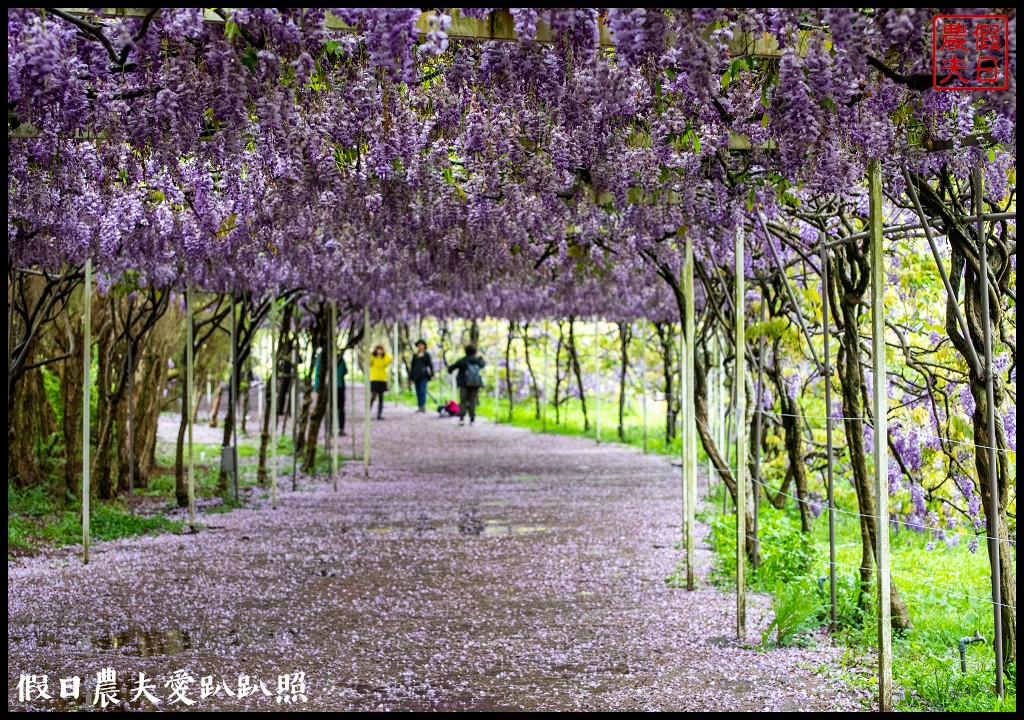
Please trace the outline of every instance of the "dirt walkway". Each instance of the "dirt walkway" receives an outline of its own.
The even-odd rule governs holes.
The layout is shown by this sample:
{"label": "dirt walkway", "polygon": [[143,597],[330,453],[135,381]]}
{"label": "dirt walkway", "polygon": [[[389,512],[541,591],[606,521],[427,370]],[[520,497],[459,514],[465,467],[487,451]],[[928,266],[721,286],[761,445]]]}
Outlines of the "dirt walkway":
{"label": "dirt walkway", "polygon": [[[174,710],[172,674],[184,670],[193,680],[186,693],[196,709],[264,709],[286,707],[277,703],[280,675],[304,671],[306,709],[430,709],[815,710],[859,708],[857,693],[813,672],[839,655],[834,649],[756,650],[733,642],[733,599],[706,584],[694,594],[665,585],[681,554],[672,548],[678,536],[679,472],[663,458],[644,456],[630,449],[478,422],[474,428],[391,405],[372,427],[373,464],[367,480],[359,463],[345,463],[337,492],[324,482],[308,482],[297,492],[283,492],[277,511],[268,506],[203,517],[207,527],[195,535],[151,537],[98,544],[87,569],[70,549],[9,563],[9,709],[57,707],[63,677],[80,676],[91,705],[99,669],[115,668],[122,708],[144,671],[161,706]],[[51,701],[18,702],[21,674],[47,674]],[[752,599],[750,637],[755,644],[769,612],[765,598]],[[238,698],[241,673],[255,681],[256,694]],[[213,676],[217,693],[201,699],[203,676]],[[699,559],[704,574],[712,558],[705,548]],[[152,707],[144,695],[130,706]]]}

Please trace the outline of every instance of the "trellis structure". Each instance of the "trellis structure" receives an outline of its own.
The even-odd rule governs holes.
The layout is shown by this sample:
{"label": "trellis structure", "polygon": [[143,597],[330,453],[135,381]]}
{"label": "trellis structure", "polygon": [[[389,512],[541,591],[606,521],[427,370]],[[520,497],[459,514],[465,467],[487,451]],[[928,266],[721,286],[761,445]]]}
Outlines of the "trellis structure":
{"label": "trellis structure", "polygon": [[[872,369],[875,378],[885,378],[884,237],[889,233],[923,229],[948,293],[953,294],[929,225],[906,168],[904,174],[920,223],[884,226],[880,166],[875,162],[868,164],[868,230],[830,242],[822,236],[819,245],[823,273],[827,272],[826,252],[837,244],[869,238],[871,275],[871,307]],[[687,588],[694,589],[694,550],[697,462],[694,384],[695,321],[693,237],[686,235],[682,268],[683,308],[680,363],[682,398],[682,528],[687,560]],[[737,589],[736,602],[736,635],[743,639],[746,629],[746,450],[745,394],[746,348],[744,267],[745,239],[742,225],[734,237],[735,259],[733,296],[735,373],[732,385],[735,391]],[[878,590],[879,696],[881,710],[892,708],[891,630],[889,600],[890,570],[888,540],[887,446],[886,437],[887,401],[883,382],[874,382],[871,411],[875,419],[873,480],[876,504]],[[980,172],[975,170],[974,193],[981,266],[985,345],[983,358],[970,346],[969,366],[987,383],[989,436],[994,438],[993,370],[988,295],[987,250],[984,229],[985,221],[1015,218],[1015,213],[983,213]],[[814,361],[826,378],[828,498],[830,533],[830,573],[831,619],[835,622],[836,589],[832,441],[831,378],[828,307],[824,297],[824,362],[818,359],[802,316],[798,319]],[[92,262],[86,259],[83,320],[85,324],[83,414],[83,560],[88,563],[89,543],[90,458],[89,451],[90,321]],[[332,299],[323,382],[329,382],[331,412],[328,439],[334,488],[338,486],[337,304]],[[500,10],[484,21],[455,15],[448,35],[456,39],[509,41],[517,39],[510,13]],[[998,537],[989,537],[992,561],[997,691],[1002,694],[1001,604],[999,590]],[[738,33],[733,43],[736,56],[780,57],[778,42],[769,34],[759,37]],[[186,289],[187,357],[185,398],[191,403],[194,396],[193,321],[193,287]],[[183,408],[188,414],[188,519],[194,530],[194,470],[191,407]],[[364,393],[363,463],[365,476],[370,473],[371,449],[369,393]],[[231,403],[237,403],[238,360],[234,343],[236,312],[232,307]],[[149,9],[107,9],[102,12],[107,17],[153,17]],[[67,7],[59,12],[86,32],[80,16],[94,16],[94,10]],[[769,249],[795,308],[799,312],[782,263],[769,237]],[[370,346],[370,308],[363,308],[363,338],[367,369]],[[276,413],[276,366],[277,330],[273,330],[272,407]],[[275,422],[272,467],[272,505],[277,499],[276,426]],[[749,139],[733,134],[726,147],[733,150],[750,149]],[[538,25],[536,42],[554,42],[555,37],[544,23]],[[34,137],[39,132],[27,124],[9,133],[9,137]],[[988,447],[991,488],[996,486],[995,447]],[[600,443],[600,384],[596,396],[595,435]],[[336,31],[352,29],[331,15],[325,26]],[[423,12],[416,23],[419,33],[429,32],[429,17]],[[225,22],[219,11],[203,10],[206,22]],[[600,44],[612,46],[607,25],[600,22]],[[758,457],[754,457],[754,496],[759,497]],[[297,361],[293,360],[293,422],[297,387]],[[770,229],[760,212],[754,219],[768,238]],[[966,335],[966,321],[955,302],[956,320]],[[237,456],[235,452],[233,470],[234,494],[238,494]],[[992,518],[998,514],[997,492],[991,493]],[[495,366],[495,415],[499,390],[497,362]],[[594,364],[599,368],[596,322]],[[806,43],[798,38],[799,52],[806,52]],[[760,433],[760,407],[755,432]]]}

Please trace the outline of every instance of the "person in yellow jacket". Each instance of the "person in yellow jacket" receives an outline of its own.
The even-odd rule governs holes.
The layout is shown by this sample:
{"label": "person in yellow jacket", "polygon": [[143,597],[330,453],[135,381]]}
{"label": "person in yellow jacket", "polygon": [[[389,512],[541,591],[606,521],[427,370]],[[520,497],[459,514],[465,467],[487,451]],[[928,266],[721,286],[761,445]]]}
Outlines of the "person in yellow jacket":
{"label": "person in yellow jacket", "polygon": [[371,397],[370,401],[371,409],[375,398],[378,398],[377,420],[382,420],[383,398],[388,389],[388,372],[393,358],[385,349],[383,345],[378,344],[372,352],[370,360],[370,385]]}

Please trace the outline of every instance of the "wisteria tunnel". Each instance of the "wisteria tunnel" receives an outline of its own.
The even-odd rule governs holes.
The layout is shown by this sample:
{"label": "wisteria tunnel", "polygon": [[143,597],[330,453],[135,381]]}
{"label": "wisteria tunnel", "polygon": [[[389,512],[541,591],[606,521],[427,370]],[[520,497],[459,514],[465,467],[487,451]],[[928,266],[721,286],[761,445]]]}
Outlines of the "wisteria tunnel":
{"label": "wisteria tunnel", "polygon": [[1016,9],[910,8],[13,8],[8,10],[8,710],[369,710],[1014,711],[1016,707]]}

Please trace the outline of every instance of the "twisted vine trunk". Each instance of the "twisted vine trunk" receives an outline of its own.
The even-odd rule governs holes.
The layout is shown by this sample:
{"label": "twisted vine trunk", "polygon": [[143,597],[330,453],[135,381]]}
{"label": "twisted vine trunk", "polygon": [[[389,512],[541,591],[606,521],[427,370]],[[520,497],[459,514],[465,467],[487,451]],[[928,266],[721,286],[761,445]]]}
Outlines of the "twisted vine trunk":
{"label": "twisted vine trunk", "polygon": [[582,373],[575,341],[574,321],[575,317],[569,317],[569,332],[568,351],[571,367],[576,379],[581,403],[581,407],[584,418],[584,431],[589,430],[589,421],[585,396],[582,379]]}
{"label": "twisted vine trunk", "polygon": [[561,368],[561,357],[564,340],[562,321],[558,321],[558,330],[559,334],[556,349],[556,355],[554,362],[555,375],[553,393],[553,403],[556,415],[555,421],[556,425],[560,424],[560,406],[561,402],[560,395],[562,379]]}
{"label": "twisted vine trunk", "polygon": [[666,443],[674,440],[677,434],[677,420],[679,409],[678,400],[674,382],[675,368],[675,357],[674,350],[675,342],[673,330],[670,323],[655,323],[655,327],[662,349],[664,388],[666,400],[665,433]]}
{"label": "twisted vine trunk", "polygon": [[776,360],[765,368],[772,381],[780,400],[782,429],[787,461],[786,479],[782,488],[775,498],[768,497],[773,504],[780,508],[784,506],[787,499],[786,489],[791,481],[795,482],[798,508],[800,515],[802,532],[811,533],[814,517],[808,501],[808,483],[804,449],[804,439],[799,420],[800,407],[788,394],[785,380],[778,362],[779,352],[779,339],[773,342],[773,356]]}
{"label": "twisted vine trunk", "polygon": [[[1001,411],[1007,397],[1005,378],[998,371],[993,376],[995,437],[991,436],[988,427],[989,402],[983,368],[976,368],[969,362],[970,369],[969,386],[975,405],[972,421],[976,449],[975,462],[988,535],[996,537],[995,548],[986,541],[990,564],[998,564],[1001,576],[999,595],[1003,607],[1001,612],[1005,665],[1010,666],[1016,662],[1016,569],[1009,537],[1007,514],[1011,476],[1006,434]],[[964,204],[946,170],[942,169],[942,195],[920,176],[912,176],[925,213],[933,219],[941,219],[951,246],[951,267],[949,277],[953,293],[947,295],[945,326],[947,334],[962,357],[968,362],[973,354],[984,359],[984,321],[981,296],[982,286],[980,255],[981,248],[976,229],[963,223]],[[1012,264],[1010,259],[1016,256],[1015,235],[1008,233],[1006,227],[988,223],[985,240],[988,250],[990,331],[994,343],[997,337],[1007,341],[1002,321],[1007,296],[1015,303],[1016,297],[1010,286]],[[963,309],[968,335],[964,337],[958,326],[955,310],[962,282],[964,286]],[[990,457],[986,447],[996,447],[995,488],[990,479]],[[991,506],[993,492],[996,496],[997,506],[994,517]],[[1000,227],[1002,232],[991,232]]]}
{"label": "twisted vine trunk", "polygon": [[[866,253],[858,252],[857,248],[846,248],[848,263],[834,262],[840,278],[836,278],[837,273],[829,272],[833,284],[832,289],[841,292],[841,297],[831,303],[835,321],[842,331],[837,357],[837,363],[843,406],[844,428],[860,515],[862,555],[859,571],[862,603],[867,603],[875,558],[877,526],[874,491],[866,463],[862,397],[867,397],[867,387],[860,355],[860,307],[868,284],[869,272]],[[892,581],[890,588],[892,627],[899,630],[912,629],[912,624],[908,609],[899,592],[896,583]],[[881,501],[888,502],[888,495]]]}
{"label": "twisted vine trunk", "polygon": [[525,323],[522,327],[523,332],[522,334],[525,360],[530,378],[532,394],[534,399],[535,407],[535,419],[541,420],[541,402],[539,386],[531,361],[529,349],[529,323]]}
{"label": "twisted vine trunk", "polygon": [[618,326],[620,341],[620,354],[621,358],[619,378],[618,421],[617,433],[620,440],[625,440],[624,419],[624,415],[626,391],[626,376],[629,362],[628,353],[629,343],[632,337],[629,324],[619,322]]}

